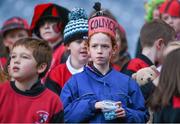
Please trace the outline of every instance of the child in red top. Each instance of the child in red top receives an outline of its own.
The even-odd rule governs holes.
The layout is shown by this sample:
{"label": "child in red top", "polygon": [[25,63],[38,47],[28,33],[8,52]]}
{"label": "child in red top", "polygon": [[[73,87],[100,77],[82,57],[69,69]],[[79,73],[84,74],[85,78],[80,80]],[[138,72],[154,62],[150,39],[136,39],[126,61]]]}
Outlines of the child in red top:
{"label": "child in red top", "polygon": [[88,23],[87,14],[86,14],[84,9],[82,8],[74,8],[70,14],[69,15],[69,21],[65,28],[64,33],[64,42],[70,52],[70,55],[67,60],[65,64],[61,64],[51,70],[47,79],[45,85],[59,95],[65,83],[72,75],[83,71],[83,66],[87,63],[88,59],[87,45],[88,27]]}
{"label": "child in red top", "polygon": [[9,67],[10,74],[14,81],[11,81],[0,85],[0,123],[34,123],[63,122],[63,111],[62,104],[58,96],[48,89],[43,86],[40,82],[40,78],[42,78],[48,69],[50,65],[51,59],[51,49],[46,41],[42,41],[38,39],[30,38],[26,38],[20,40],[16,42],[12,48],[11,54],[10,65],[10,69]]}
{"label": "child in red top", "polygon": [[179,40],[180,40],[180,25],[179,27],[180,23],[180,1],[176,0],[166,0],[161,6],[159,9],[162,19],[163,20],[169,24],[175,29],[176,33],[176,39]]}
{"label": "child in red top", "polygon": [[163,56],[162,54],[167,44],[175,38],[175,32],[173,28],[171,27],[166,23],[161,20],[152,20],[154,21],[144,24],[143,26],[140,33],[140,37],[142,49],[142,53],[137,57],[129,61],[123,68],[122,72],[130,76],[142,68],[147,67],[149,67],[154,64],[161,64],[162,62]]}
{"label": "child in red top", "polygon": [[65,48],[63,44],[63,34],[64,28],[67,23],[69,10],[63,7],[53,3],[43,3],[35,6],[34,11],[34,13],[31,24],[31,29],[32,33],[38,37],[47,41],[53,50],[53,56],[51,65],[50,69],[56,66],[61,63],[61,59],[63,54],[65,50]]}
{"label": "child in red top", "polygon": [[[13,17],[5,21],[1,29],[1,33],[3,45],[5,46],[5,50],[3,52],[4,54],[2,55],[2,50],[1,52],[0,58],[0,62],[2,65],[4,69],[7,62],[7,59],[9,55],[9,51],[10,52],[13,45],[16,41],[22,38],[24,38],[30,36],[29,26],[26,20],[20,17]],[[2,47],[1,50],[3,49]]]}

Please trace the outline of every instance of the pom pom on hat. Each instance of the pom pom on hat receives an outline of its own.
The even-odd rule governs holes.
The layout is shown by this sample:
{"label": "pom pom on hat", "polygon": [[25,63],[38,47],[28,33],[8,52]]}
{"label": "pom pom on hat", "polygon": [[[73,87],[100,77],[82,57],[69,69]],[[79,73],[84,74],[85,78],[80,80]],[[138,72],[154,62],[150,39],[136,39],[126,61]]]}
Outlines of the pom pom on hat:
{"label": "pom pom on hat", "polygon": [[69,21],[65,28],[64,33],[64,43],[67,44],[75,40],[87,38],[88,34],[88,17],[84,9],[82,8],[74,8],[69,14],[68,19],[69,17]]}
{"label": "pom pom on hat", "polygon": [[71,14],[70,12],[68,18],[70,19],[68,20],[73,20],[84,19],[88,19],[87,14],[86,14],[84,9],[82,8],[76,8],[72,9],[72,10]]}

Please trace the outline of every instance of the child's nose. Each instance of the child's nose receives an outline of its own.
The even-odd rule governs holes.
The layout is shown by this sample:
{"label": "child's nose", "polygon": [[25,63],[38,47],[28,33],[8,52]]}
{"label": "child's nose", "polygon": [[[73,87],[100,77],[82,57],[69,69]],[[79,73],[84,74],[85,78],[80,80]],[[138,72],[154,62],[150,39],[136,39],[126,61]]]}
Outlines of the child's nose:
{"label": "child's nose", "polygon": [[102,53],[102,47],[100,45],[97,49],[98,54],[99,53]]}
{"label": "child's nose", "polygon": [[47,28],[49,28],[49,23],[47,21],[44,25],[45,30]]}
{"label": "child's nose", "polygon": [[82,41],[80,45],[82,46],[80,47],[87,47],[87,43],[84,41]]}
{"label": "child's nose", "polygon": [[14,59],[14,63],[19,64],[20,63],[20,59],[21,58],[17,57]]}

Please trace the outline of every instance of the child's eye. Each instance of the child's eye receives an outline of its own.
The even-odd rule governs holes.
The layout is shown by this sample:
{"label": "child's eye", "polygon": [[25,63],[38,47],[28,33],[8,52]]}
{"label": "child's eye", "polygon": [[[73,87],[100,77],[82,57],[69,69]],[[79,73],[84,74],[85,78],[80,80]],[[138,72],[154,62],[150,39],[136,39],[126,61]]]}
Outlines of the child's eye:
{"label": "child's eye", "polygon": [[75,42],[79,44],[81,44],[83,40],[76,40]]}
{"label": "child's eye", "polygon": [[25,37],[25,35],[23,34],[19,34],[18,37],[21,38]]}
{"label": "child's eye", "polygon": [[97,45],[93,45],[90,47],[95,48],[97,47]]}
{"label": "child's eye", "polygon": [[22,56],[22,58],[26,59],[30,58],[27,56]]}
{"label": "child's eye", "polygon": [[11,59],[16,57],[16,55],[11,55],[10,57]]}
{"label": "child's eye", "polygon": [[107,45],[102,45],[103,48],[109,48],[109,46]]}

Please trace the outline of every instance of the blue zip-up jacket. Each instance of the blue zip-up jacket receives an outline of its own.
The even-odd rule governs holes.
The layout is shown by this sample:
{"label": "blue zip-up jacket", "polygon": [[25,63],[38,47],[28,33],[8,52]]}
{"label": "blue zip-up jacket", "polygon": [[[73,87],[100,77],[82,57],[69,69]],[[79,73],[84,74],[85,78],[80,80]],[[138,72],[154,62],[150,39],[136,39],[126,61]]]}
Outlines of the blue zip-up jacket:
{"label": "blue zip-up jacket", "polygon": [[[137,83],[128,76],[116,71],[117,70],[112,69],[105,75],[101,75],[96,72],[91,68],[86,66],[83,72],[73,75],[68,81],[63,88],[60,96],[64,106],[64,116],[65,122],[100,122],[104,123],[109,122],[146,122],[148,119],[149,115],[146,108],[145,109],[144,99]],[[101,100],[106,100],[121,101],[122,103],[122,107],[125,109],[126,113],[126,118],[120,118],[113,120],[109,121],[105,120],[103,114],[100,110],[96,110],[95,107],[95,103],[98,101],[103,101]]]}

